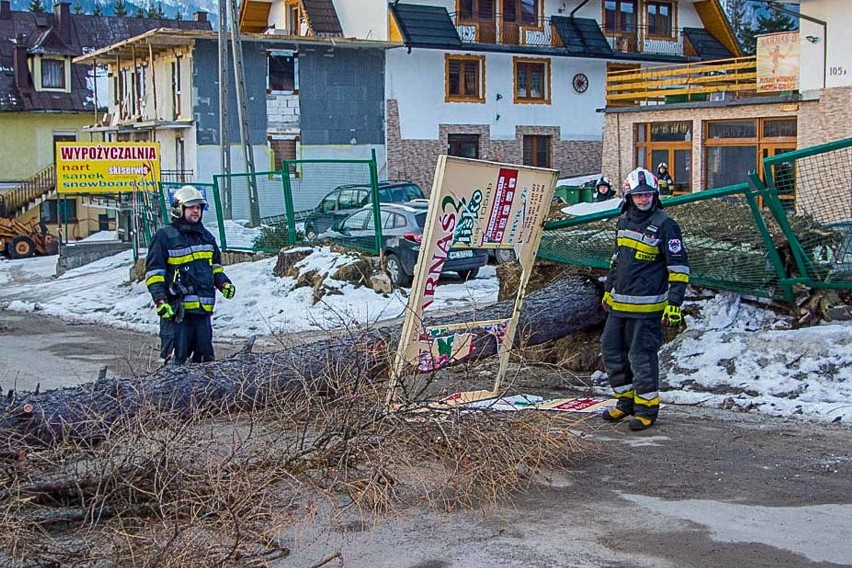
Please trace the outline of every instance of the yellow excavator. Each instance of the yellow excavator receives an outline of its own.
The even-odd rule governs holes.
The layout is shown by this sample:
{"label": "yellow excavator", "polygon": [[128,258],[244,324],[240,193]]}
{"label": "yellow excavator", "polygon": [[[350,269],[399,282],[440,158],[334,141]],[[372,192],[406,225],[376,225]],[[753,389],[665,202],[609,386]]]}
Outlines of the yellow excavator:
{"label": "yellow excavator", "polygon": [[41,226],[33,221],[23,222],[13,219],[0,218],[0,253],[4,253],[11,259],[27,258],[37,255],[50,255],[58,253],[58,242],[54,236],[49,233]]}

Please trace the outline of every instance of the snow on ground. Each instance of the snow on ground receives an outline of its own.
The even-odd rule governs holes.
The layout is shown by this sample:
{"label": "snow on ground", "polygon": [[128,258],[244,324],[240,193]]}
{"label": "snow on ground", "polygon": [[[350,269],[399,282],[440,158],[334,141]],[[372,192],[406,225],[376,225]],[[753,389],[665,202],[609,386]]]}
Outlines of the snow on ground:
{"label": "snow on ground", "polygon": [[[318,304],[312,304],[312,287],[296,287],[296,279],[275,277],[272,272],[277,260],[273,258],[228,266],[225,271],[237,287],[237,295],[231,302],[218,296],[213,318],[215,332],[218,337],[247,337],[337,328],[355,322],[366,325],[397,317],[404,312],[406,297],[397,291],[386,297],[368,288],[326,279],[326,285],[339,289],[340,295],[326,295]],[[57,257],[39,257],[14,261],[0,261],[0,283],[6,283],[0,304],[10,310],[22,312],[35,311],[65,319],[125,328],[154,333],[158,330],[158,320],[144,282],[127,284],[133,255],[128,251],[69,271],[58,278],[52,278]],[[484,267],[476,279],[463,283],[452,275],[443,278],[436,294],[435,309],[483,305],[497,301],[497,282],[494,267]],[[357,257],[333,252],[328,247],[322,247],[296,265],[303,273],[309,270],[332,274],[342,265],[353,262]]]}
{"label": "snow on ground", "polygon": [[579,216],[586,215],[603,211],[616,210],[620,207],[621,201],[619,197],[600,202],[580,203],[564,207],[560,211],[567,215]]}
{"label": "snow on ground", "polygon": [[596,174],[591,174],[567,178],[564,178],[557,180],[557,187],[565,185],[568,186],[579,186],[591,181],[597,181],[601,176],[600,172]]}
{"label": "snow on ground", "polygon": [[711,299],[697,302],[702,314],[697,318],[687,316],[687,330],[663,349],[663,381],[673,389],[661,393],[661,400],[674,403],[732,407],[785,416],[804,414],[830,420],[839,419],[852,423],[852,326],[849,322],[828,324],[792,330],[787,322],[778,318],[773,312],[743,303],[738,295],[720,293]]}
{"label": "snow on ground", "polygon": [[[686,305],[697,309],[698,316],[686,316],[687,330],[661,350],[662,399],[663,403],[726,407],[781,416],[804,416],[820,420],[852,422],[852,323],[835,323],[793,330],[787,321],[770,310],[744,302],[738,295],[720,293],[690,300]],[[340,295],[330,294],[313,306],[311,286],[296,288],[296,280],[272,276],[276,258],[227,266],[226,271],[237,287],[237,295],[231,302],[218,297],[213,326],[217,337],[246,337],[337,328],[354,322],[368,324],[402,315],[407,297],[397,291],[387,297],[364,287],[325,279]],[[156,333],[159,325],[144,283],[127,284],[132,256],[128,251],[53,277],[57,257],[41,257],[12,261],[0,259],[1,308],[22,312],[37,310],[60,318]],[[438,288],[434,309],[462,308],[496,301],[497,281],[493,267],[485,267],[477,278],[465,284],[449,275]],[[330,273],[352,259],[323,246],[298,264],[303,273],[312,269]]]}

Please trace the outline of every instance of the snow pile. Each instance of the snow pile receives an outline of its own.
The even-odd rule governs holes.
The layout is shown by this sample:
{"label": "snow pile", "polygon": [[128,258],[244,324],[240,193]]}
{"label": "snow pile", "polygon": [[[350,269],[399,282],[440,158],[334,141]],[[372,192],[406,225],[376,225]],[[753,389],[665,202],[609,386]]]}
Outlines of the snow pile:
{"label": "snow pile", "polygon": [[698,404],[787,416],[804,414],[824,420],[840,419],[852,423],[852,325],[845,323],[828,324],[802,329],[790,329],[787,321],[770,311],[742,303],[738,295],[720,294],[711,299],[695,303],[702,313],[698,318],[687,316],[687,330],[674,341],[664,347],[661,356],[662,387],[661,401],[682,404]]}
{"label": "snow pile", "polygon": [[[231,302],[218,296],[213,318],[216,337],[243,337],[331,329],[354,324],[366,325],[403,315],[408,291],[382,295],[369,288],[327,278],[323,284],[336,289],[337,293],[328,294],[315,304],[311,286],[298,287],[295,278],[278,278],[272,274],[277,258],[273,257],[255,262],[241,263],[225,267],[226,273],[236,286],[237,295]],[[57,279],[52,277],[57,259],[32,258],[0,264],[0,283],[8,282],[0,307],[19,312],[33,311],[70,320],[156,333],[159,323],[144,282],[127,283],[132,261],[131,251],[127,251],[67,272]],[[478,278],[463,283],[452,274],[444,278],[436,293],[434,309],[481,306],[497,301],[498,284],[493,267],[483,267]],[[316,273],[333,275],[339,267],[357,260],[356,256],[332,251],[327,247],[321,247],[295,265],[302,274],[315,269]]]}

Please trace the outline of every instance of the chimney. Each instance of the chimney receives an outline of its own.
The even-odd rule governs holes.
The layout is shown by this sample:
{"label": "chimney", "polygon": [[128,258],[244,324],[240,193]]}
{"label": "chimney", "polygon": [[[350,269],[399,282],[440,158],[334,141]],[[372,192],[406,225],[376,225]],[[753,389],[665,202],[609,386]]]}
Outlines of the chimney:
{"label": "chimney", "polygon": [[207,12],[203,11],[196,11],[194,14],[194,20],[199,23],[206,23],[208,20],[207,16]]}
{"label": "chimney", "polygon": [[60,36],[66,43],[70,42],[71,34],[71,20],[70,3],[65,1],[57,1],[54,5],[55,26]]}
{"label": "chimney", "polygon": [[11,11],[10,0],[0,0],[0,20],[11,20]]}
{"label": "chimney", "polygon": [[13,61],[15,84],[19,89],[23,89],[29,87],[29,70],[27,64],[27,48],[24,35],[18,34],[15,40],[15,44],[13,52]]}

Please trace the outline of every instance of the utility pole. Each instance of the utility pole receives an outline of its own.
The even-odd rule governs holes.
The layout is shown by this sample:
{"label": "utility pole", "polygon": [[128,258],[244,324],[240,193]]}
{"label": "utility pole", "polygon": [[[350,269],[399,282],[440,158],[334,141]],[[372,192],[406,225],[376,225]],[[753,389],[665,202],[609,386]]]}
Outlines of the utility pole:
{"label": "utility pole", "polygon": [[231,180],[229,176],[231,172],[230,149],[230,132],[228,74],[227,70],[228,64],[227,11],[227,5],[224,0],[219,0],[218,5],[219,18],[218,43],[219,113],[220,159],[220,172],[224,175],[223,200],[224,217],[231,220],[233,212]]}
{"label": "utility pole", "polygon": [[245,76],[243,62],[243,56],[238,18],[238,5],[237,0],[230,0],[229,4],[232,27],[231,32],[232,54],[234,65],[237,100],[237,108],[240,131],[241,144],[248,174],[248,178],[250,209],[250,227],[256,227],[260,225],[260,212],[253,151],[248,125],[248,118],[246,98]]}

